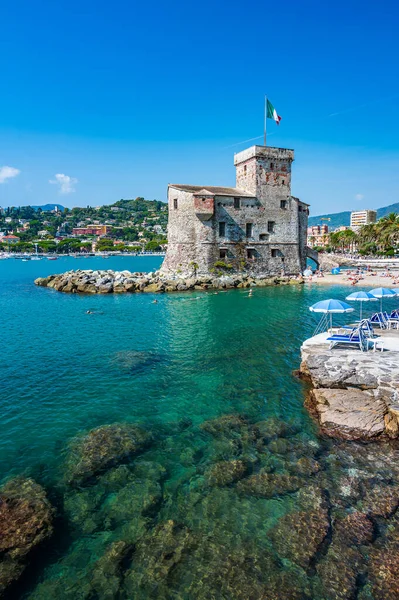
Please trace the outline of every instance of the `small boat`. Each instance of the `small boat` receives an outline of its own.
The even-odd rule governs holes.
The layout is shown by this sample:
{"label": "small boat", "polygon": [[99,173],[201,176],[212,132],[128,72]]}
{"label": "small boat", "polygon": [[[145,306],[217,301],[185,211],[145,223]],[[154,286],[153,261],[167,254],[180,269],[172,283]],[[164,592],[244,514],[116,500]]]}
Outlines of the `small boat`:
{"label": "small boat", "polygon": [[42,258],[38,256],[32,256],[31,260],[34,261],[38,261],[42,260]]}
{"label": "small boat", "polygon": [[48,260],[56,260],[59,258],[55,256],[50,256],[46,258],[48,258]]}

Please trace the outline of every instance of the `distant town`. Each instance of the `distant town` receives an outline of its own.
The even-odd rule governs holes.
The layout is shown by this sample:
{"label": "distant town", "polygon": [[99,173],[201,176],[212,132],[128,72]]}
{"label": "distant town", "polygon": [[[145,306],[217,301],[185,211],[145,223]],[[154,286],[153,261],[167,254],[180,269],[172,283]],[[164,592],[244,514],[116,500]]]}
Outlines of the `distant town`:
{"label": "distant town", "polygon": [[377,210],[363,210],[361,211],[354,211],[350,213],[350,225],[342,225],[331,229],[329,223],[334,215],[319,217],[319,223],[309,226],[307,230],[307,246],[319,252],[338,252],[357,254],[365,256],[377,255],[391,257],[399,255],[399,215],[395,212],[389,213],[377,220]]}
{"label": "distant town", "polygon": [[105,252],[158,252],[166,249],[167,239],[167,204],[156,200],[149,200],[139,197],[135,199],[120,200],[112,205],[69,209],[59,205],[15,207],[0,209],[0,252],[28,253],[32,252],[69,254],[74,253]]}

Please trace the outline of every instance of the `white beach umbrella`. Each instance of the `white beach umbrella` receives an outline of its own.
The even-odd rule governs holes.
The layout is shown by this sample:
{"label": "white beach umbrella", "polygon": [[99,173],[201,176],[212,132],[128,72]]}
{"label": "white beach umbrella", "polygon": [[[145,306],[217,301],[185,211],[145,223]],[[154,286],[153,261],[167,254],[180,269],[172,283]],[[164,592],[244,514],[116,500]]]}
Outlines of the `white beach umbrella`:
{"label": "white beach umbrella", "polygon": [[360,302],[360,320],[362,320],[362,308],[363,302],[372,301],[378,301],[378,299],[374,296],[371,293],[362,291],[358,291],[353,293],[346,297],[346,300],[351,301],[356,301]]}

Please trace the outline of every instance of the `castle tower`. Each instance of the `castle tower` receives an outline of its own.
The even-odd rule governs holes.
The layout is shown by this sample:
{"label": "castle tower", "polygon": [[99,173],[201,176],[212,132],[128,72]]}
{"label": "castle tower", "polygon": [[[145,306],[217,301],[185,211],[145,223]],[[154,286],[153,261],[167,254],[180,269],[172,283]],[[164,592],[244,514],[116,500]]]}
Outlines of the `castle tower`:
{"label": "castle tower", "polygon": [[[294,150],[261,146],[254,146],[235,155],[234,159],[234,163],[236,167],[236,187],[251,193],[269,208],[274,208],[273,203],[278,203],[285,200],[288,201],[291,196],[291,166],[294,159]],[[273,204],[269,206],[269,201]],[[279,208],[276,204],[275,208]]]}

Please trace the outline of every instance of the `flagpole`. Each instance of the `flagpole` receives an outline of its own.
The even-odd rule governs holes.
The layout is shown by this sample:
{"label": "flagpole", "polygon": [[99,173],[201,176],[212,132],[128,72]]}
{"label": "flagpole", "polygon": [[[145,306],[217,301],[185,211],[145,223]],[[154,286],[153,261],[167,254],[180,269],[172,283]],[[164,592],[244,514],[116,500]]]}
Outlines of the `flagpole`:
{"label": "flagpole", "polygon": [[267,115],[267,97],[265,94],[265,100],[264,117],[264,146],[266,146],[266,133]]}

